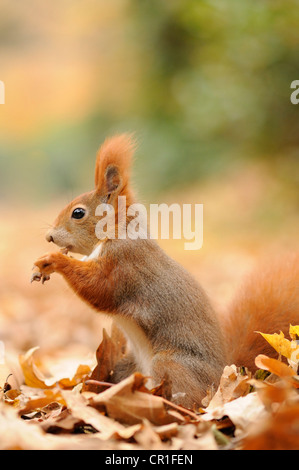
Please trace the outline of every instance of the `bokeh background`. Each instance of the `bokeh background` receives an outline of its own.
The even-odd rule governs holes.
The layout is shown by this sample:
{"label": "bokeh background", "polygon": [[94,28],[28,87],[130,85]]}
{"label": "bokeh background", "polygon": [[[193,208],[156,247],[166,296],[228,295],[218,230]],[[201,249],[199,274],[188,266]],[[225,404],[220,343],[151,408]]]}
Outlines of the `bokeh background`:
{"label": "bokeh background", "polygon": [[4,341],[7,350],[23,351],[35,345],[51,355],[59,352],[82,355],[94,352],[100,340],[103,320],[79,301],[57,275],[45,286],[29,283],[32,265],[35,259],[50,249],[44,238],[45,231],[60,209],[76,195],[92,188],[95,154],[104,138],[116,132],[135,131],[139,144],[134,169],[134,184],[142,202],[204,203],[204,246],[199,252],[185,252],[183,241],[160,241],[165,250],[188,268],[204,285],[217,307],[221,308],[229,301],[242,277],[260,258],[298,249],[299,107],[290,103],[291,82],[299,78],[299,6],[296,0],[220,0],[111,0],[55,0],[51,2],[2,0],[0,22],[0,79],[6,86],[5,103],[0,108],[0,339]]}

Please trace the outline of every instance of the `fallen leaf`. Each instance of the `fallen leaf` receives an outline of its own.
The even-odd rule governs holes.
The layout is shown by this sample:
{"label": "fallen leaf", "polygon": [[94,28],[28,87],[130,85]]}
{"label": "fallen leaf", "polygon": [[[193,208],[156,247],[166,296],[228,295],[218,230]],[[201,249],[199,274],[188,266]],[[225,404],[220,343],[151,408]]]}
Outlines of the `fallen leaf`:
{"label": "fallen leaf", "polygon": [[272,411],[276,411],[278,403],[280,405],[286,402],[290,403],[298,400],[298,396],[297,392],[294,388],[289,381],[281,380],[274,383],[264,383],[263,386],[257,389],[259,395],[267,410]]}
{"label": "fallen leaf", "polygon": [[294,326],[290,325],[289,332],[291,339],[295,341],[299,339],[299,325]]}
{"label": "fallen leaf", "polygon": [[162,382],[152,389],[151,388],[151,393],[154,395],[160,396],[168,400],[171,400],[172,396],[172,384],[170,379],[167,373],[166,373],[163,378]]}
{"label": "fallen leaf", "polygon": [[287,365],[280,361],[276,359],[270,358],[264,355],[260,355],[255,358],[255,363],[258,368],[263,369],[269,371],[279,377],[284,378],[290,380],[295,388],[299,388],[299,377],[297,380],[293,369]]}
{"label": "fallen leaf", "polygon": [[188,424],[179,428],[177,437],[173,437],[171,444],[171,450],[217,450],[218,448],[212,429],[211,423],[201,423],[199,424]]}
{"label": "fallen leaf", "polygon": [[51,389],[57,386],[66,389],[72,388],[81,383],[90,375],[91,369],[89,365],[84,364],[78,366],[74,376],[73,373],[73,364],[70,363],[68,372],[65,365],[64,371],[67,376],[67,373],[71,376],[61,377],[61,370],[59,375],[46,377],[37,366],[34,358],[35,352],[40,348],[36,347],[32,348],[23,355],[19,355],[19,360],[24,376],[25,384],[30,387],[42,389]]}
{"label": "fallen leaf", "polygon": [[157,426],[154,427],[154,430],[159,436],[162,441],[164,440],[168,440],[177,435],[179,427],[178,423],[177,422],[173,422],[165,425]]}
{"label": "fallen leaf", "polygon": [[[299,336],[299,325],[295,326],[290,325],[289,330],[289,334],[292,340],[292,341],[285,338],[283,332],[272,334],[266,334],[259,332],[274,349],[281,355],[285,357],[290,361],[291,361],[293,366],[298,366],[299,358],[299,345],[297,340]],[[296,369],[296,367],[293,368]]]}
{"label": "fallen leaf", "polygon": [[[104,415],[94,407],[90,405],[90,394],[79,394],[71,391],[63,392],[64,398],[67,404],[68,409],[71,413],[72,417],[85,423],[90,425],[100,433],[100,439],[107,440],[116,437],[126,436],[126,438],[132,437],[132,430],[128,431],[121,423]],[[136,432],[136,427],[133,431]]]}
{"label": "fallen leaf", "polygon": [[126,379],[99,394],[92,397],[90,401],[90,405],[106,413],[110,417],[116,419],[121,423],[132,424],[140,423],[144,418],[156,425],[167,424],[176,420],[172,416],[168,414],[164,404],[163,398],[150,394],[148,389],[145,386],[146,378],[136,372]]}
{"label": "fallen leaf", "polygon": [[[29,422],[37,422],[40,424],[45,421],[50,421],[50,419],[53,419],[60,415],[62,411],[63,407],[60,403],[56,402],[52,402],[39,409],[40,408],[38,408],[30,413],[27,413],[22,415],[22,419],[26,419],[31,421]],[[45,429],[43,426],[41,427]]]}
{"label": "fallen leaf", "polygon": [[15,406],[18,406],[20,401],[19,400],[21,393],[19,390],[14,389],[10,389],[5,392],[4,393],[4,399],[5,403]]}
{"label": "fallen leaf", "polygon": [[140,428],[138,431],[135,435],[135,438],[136,442],[140,444],[144,450],[161,450],[165,447],[162,442],[160,437],[154,430],[152,425],[147,419],[143,419],[141,426],[140,424]]}
{"label": "fallen leaf", "polygon": [[245,396],[250,391],[250,385],[248,381],[251,377],[250,373],[244,375],[235,365],[231,365],[224,368],[220,381],[220,383],[217,391],[210,401],[207,407],[208,410],[215,408],[233,400],[241,396]]}
{"label": "fallen leaf", "polygon": [[47,416],[46,415],[46,419],[40,420],[39,421],[40,426],[45,432],[50,433],[58,434],[63,433],[75,433],[78,427],[82,422],[82,421],[73,416],[70,410],[65,407],[56,413],[54,412]]}
{"label": "fallen leaf", "polygon": [[48,383],[46,378],[37,367],[34,360],[34,354],[39,348],[37,347],[32,348],[23,355],[20,355],[19,360],[24,376],[25,384],[31,387],[45,389],[49,389],[54,387],[55,383]]}
{"label": "fallen leaf", "polygon": [[0,450],[88,450],[122,449],[121,444],[116,444],[112,441],[111,443],[104,441],[104,442],[97,438],[93,439],[86,435],[78,436],[67,435],[66,437],[60,435],[58,436],[44,432],[41,425],[37,422],[25,420],[21,419],[14,408],[0,403],[0,418],[1,422],[0,431]]}
{"label": "fallen leaf", "polygon": [[99,346],[96,353],[97,364],[89,378],[92,381],[88,383],[84,383],[83,388],[84,391],[91,391],[96,393],[100,393],[107,388],[94,382],[110,382],[112,377],[114,368],[119,359],[123,357],[125,352],[125,341],[123,335],[115,325],[112,329],[111,338],[104,328],[102,341]]}
{"label": "fallen leaf", "polygon": [[236,428],[236,435],[241,435],[246,431],[248,426],[252,423],[256,424],[262,420],[267,416],[267,411],[257,392],[253,392],[243,397],[240,397],[234,400],[224,404],[216,408],[209,410],[201,417],[201,420],[206,421],[219,420],[226,416],[229,418]]}
{"label": "fallen leaf", "polygon": [[283,332],[281,331],[278,335],[277,333],[271,334],[267,334],[259,332],[258,332],[277,352],[287,358],[291,358],[291,345],[289,340],[285,338]]}
{"label": "fallen leaf", "polygon": [[26,415],[34,411],[40,410],[46,406],[47,406],[54,402],[64,406],[66,406],[66,403],[59,389],[44,389],[42,395],[36,398],[29,398],[25,406],[20,408],[19,413],[20,416]]}
{"label": "fallen leaf", "polygon": [[258,427],[255,423],[249,429],[248,435],[244,440],[242,447],[243,450],[299,450],[299,403],[286,406],[280,407],[276,412],[268,416],[268,418],[260,422]]}
{"label": "fallen leaf", "polygon": [[58,385],[62,388],[66,389],[70,389],[83,382],[90,375],[91,371],[90,367],[87,365],[79,365],[77,370],[75,374],[71,379],[69,378],[64,378],[60,380],[59,379]]}

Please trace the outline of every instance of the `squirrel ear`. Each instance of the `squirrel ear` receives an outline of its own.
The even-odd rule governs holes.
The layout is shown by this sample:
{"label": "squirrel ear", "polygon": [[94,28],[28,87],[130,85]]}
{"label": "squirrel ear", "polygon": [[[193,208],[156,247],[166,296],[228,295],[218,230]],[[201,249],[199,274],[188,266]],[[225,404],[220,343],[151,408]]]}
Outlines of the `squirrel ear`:
{"label": "squirrel ear", "polygon": [[111,193],[117,190],[121,184],[121,179],[118,168],[114,166],[111,165],[107,167],[105,174],[105,180],[108,194],[109,193]]}
{"label": "squirrel ear", "polygon": [[105,188],[105,191],[110,192],[116,191],[119,187],[127,184],[129,179],[129,173],[132,158],[136,145],[132,135],[128,134],[120,134],[105,140],[98,153],[96,161],[95,174],[95,182],[96,190],[101,191]]}

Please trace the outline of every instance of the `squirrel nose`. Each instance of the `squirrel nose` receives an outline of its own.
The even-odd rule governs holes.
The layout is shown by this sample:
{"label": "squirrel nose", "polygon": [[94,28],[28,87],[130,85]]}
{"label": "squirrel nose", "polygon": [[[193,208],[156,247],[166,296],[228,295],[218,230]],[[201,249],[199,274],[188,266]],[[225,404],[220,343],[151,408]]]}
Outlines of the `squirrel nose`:
{"label": "squirrel nose", "polygon": [[52,235],[49,233],[47,233],[46,236],[46,240],[49,242],[53,242],[54,244],[54,239]]}

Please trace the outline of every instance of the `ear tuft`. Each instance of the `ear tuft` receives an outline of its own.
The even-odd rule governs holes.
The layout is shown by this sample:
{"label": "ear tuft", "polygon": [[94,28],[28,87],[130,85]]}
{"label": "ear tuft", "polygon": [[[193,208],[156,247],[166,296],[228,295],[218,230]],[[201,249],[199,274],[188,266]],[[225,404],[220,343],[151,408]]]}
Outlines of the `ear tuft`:
{"label": "ear tuft", "polygon": [[121,134],[106,139],[100,148],[97,155],[95,173],[95,184],[97,190],[102,190],[103,186],[109,192],[115,191],[120,185],[123,186],[128,183],[132,159],[136,146],[136,142],[132,134]]}

